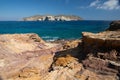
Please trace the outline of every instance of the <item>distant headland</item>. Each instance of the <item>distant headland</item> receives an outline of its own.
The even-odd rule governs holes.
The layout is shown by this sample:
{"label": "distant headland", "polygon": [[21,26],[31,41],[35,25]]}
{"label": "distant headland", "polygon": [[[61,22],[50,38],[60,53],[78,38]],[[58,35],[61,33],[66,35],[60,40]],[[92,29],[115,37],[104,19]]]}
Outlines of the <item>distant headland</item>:
{"label": "distant headland", "polygon": [[36,16],[26,17],[21,20],[26,21],[75,21],[82,20],[82,18],[78,16],[74,15],[57,15],[55,16],[51,15],[34,15]]}

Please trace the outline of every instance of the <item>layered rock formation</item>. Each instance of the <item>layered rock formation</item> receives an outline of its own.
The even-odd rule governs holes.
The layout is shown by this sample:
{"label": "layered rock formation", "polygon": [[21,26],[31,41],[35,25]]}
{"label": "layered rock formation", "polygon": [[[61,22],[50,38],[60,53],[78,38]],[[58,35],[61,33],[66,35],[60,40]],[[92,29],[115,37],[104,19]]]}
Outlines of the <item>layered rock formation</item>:
{"label": "layered rock formation", "polygon": [[[54,57],[54,61],[52,64],[52,66],[49,74],[49,78],[45,78],[45,80],[47,80],[50,78],[51,78],[50,80],[62,80],[60,79],[69,80],[119,80],[120,78],[120,30],[119,32],[117,28],[116,31],[107,31],[99,33],[94,34],[94,33],[85,32],[81,33],[83,34],[82,42],[80,41],[65,41],[64,43],[62,42],[63,47],[64,51],[57,52],[55,56]],[[54,77],[52,76],[53,74],[54,76]]]}
{"label": "layered rock formation", "polygon": [[101,32],[96,34],[87,32],[82,32],[83,36],[82,40],[71,40],[67,41],[63,40],[50,43],[47,43],[40,38],[37,34],[10,34],[0,35],[0,80],[119,80],[120,78],[120,35],[119,26],[116,30],[115,28],[114,31],[110,31],[111,29],[108,31]]}
{"label": "layered rock formation", "polygon": [[[82,60],[83,64],[85,67],[85,68],[95,72],[98,74],[101,74],[113,76],[113,75],[117,77],[112,80],[119,80],[120,78],[120,30],[119,32],[120,26],[118,26],[119,21],[115,22],[113,22],[110,24],[110,28],[108,30],[110,31],[107,31],[95,34],[86,32],[81,33],[83,34],[82,44],[83,50],[82,50],[85,56],[85,58],[86,59]],[[111,26],[112,23],[114,23],[114,27],[113,25]],[[115,31],[111,31],[111,29],[113,30]],[[116,27],[117,24],[117,29]]]}
{"label": "layered rock formation", "polygon": [[23,18],[24,21],[75,21],[82,20],[82,18],[78,17],[80,16],[68,15],[60,15],[56,16],[46,15],[37,15],[35,16],[34,16]]}
{"label": "layered rock formation", "polygon": [[[87,32],[83,32],[82,35],[83,33],[83,40],[84,48],[89,48],[93,47],[94,50],[94,48],[98,49],[103,48],[103,45],[105,49],[106,47],[109,51],[110,47],[111,49],[115,49],[120,47],[120,31],[105,31],[107,32],[103,32],[95,34]],[[90,51],[88,50],[87,50],[88,52]]]}
{"label": "layered rock formation", "polygon": [[[10,79],[15,80],[23,80],[23,78],[28,80],[28,79],[32,77],[37,76],[37,78],[40,78],[40,75],[42,75],[47,72],[48,72],[48,70],[53,61],[53,57],[56,51],[60,49],[60,48],[61,47],[56,44],[45,43],[37,34],[6,34],[4,35],[0,35],[0,75],[3,79],[4,80],[4,78],[8,80]],[[34,80],[38,80],[36,79],[31,79]]]}

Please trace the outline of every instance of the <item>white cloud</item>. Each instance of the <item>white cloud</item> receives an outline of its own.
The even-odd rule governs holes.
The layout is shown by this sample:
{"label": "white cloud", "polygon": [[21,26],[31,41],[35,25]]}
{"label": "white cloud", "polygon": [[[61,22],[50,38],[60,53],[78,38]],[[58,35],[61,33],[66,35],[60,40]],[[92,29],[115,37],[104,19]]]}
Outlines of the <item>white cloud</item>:
{"label": "white cloud", "polygon": [[95,1],[91,3],[90,2],[90,7],[97,6],[97,4],[101,1],[97,0]]}
{"label": "white cloud", "polygon": [[89,5],[91,7],[96,7],[98,9],[113,10],[116,9],[114,10],[120,9],[119,2],[119,0],[107,0],[104,2],[99,1],[101,0],[96,0]]}

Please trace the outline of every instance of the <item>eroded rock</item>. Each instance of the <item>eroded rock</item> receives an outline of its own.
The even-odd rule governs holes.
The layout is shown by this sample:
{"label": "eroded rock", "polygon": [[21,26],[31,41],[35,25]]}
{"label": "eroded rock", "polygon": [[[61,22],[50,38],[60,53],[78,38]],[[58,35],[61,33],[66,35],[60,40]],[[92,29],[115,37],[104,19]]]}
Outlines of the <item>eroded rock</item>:
{"label": "eroded rock", "polygon": [[10,79],[19,80],[19,79],[23,80],[24,77],[26,79],[36,75],[42,75],[46,72],[48,72],[48,70],[53,61],[53,57],[56,51],[58,51],[60,48],[61,47],[57,45],[59,44],[53,44],[44,42],[37,34],[3,34],[5,35],[0,35],[0,75],[6,78],[6,79]]}
{"label": "eroded rock", "polygon": [[[115,78],[112,80],[118,80],[120,77],[120,65],[119,67],[120,63],[120,31],[118,30],[119,28],[117,23],[113,23],[114,25],[112,26],[112,22],[109,30],[111,30],[111,31],[106,31],[98,33],[94,34],[96,33],[85,32],[81,33],[83,34],[82,44],[83,50],[82,50],[85,56],[85,58],[86,59],[82,60],[84,68],[85,68],[95,73],[96,73],[97,76],[101,75],[102,77],[106,75],[108,76],[112,76]],[[107,77],[102,79],[101,77],[102,80],[105,80],[109,78]],[[111,28],[115,30],[112,31],[111,29]],[[95,79],[98,80],[99,80],[99,79]],[[117,29],[116,27],[117,25]]]}
{"label": "eroded rock", "polygon": [[94,49],[100,47],[101,47],[105,48],[103,47],[111,48],[115,49],[113,48],[119,48],[120,46],[120,31],[105,31],[107,32],[103,32],[95,34],[87,32],[83,32],[82,35],[83,33],[83,43],[84,47],[94,47]]}
{"label": "eroded rock", "polygon": [[83,34],[82,43],[81,40],[71,40],[65,41],[65,40],[53,42],[51,43],[47,43],[41,39],[38,35],[34,34],[10,34],[0,35],[0,79],[5,80],[5,79],[10,80],[119,80],[120,78],[120,32],[117,28],[113,29],[118,31],[107,31],[99,33],[94,34],[94,33],[85,32],[81,33]]}

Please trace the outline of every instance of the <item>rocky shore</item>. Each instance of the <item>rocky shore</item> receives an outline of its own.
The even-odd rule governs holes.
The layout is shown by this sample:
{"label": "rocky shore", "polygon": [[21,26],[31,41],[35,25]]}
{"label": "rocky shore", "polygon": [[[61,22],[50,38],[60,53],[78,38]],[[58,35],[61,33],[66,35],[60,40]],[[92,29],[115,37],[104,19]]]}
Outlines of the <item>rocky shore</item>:
{"label": "rocky shore", "polygon": [[110,25],[110,27],[105,31],[96,34],[88,32],[83,32],[82,35],[82,39],[80,40],[58,41],[52,42],[46,42],[40,38],[37,34],[1,34],[0,37],[0,80],[120,80],[120,21],[113,21]]}

